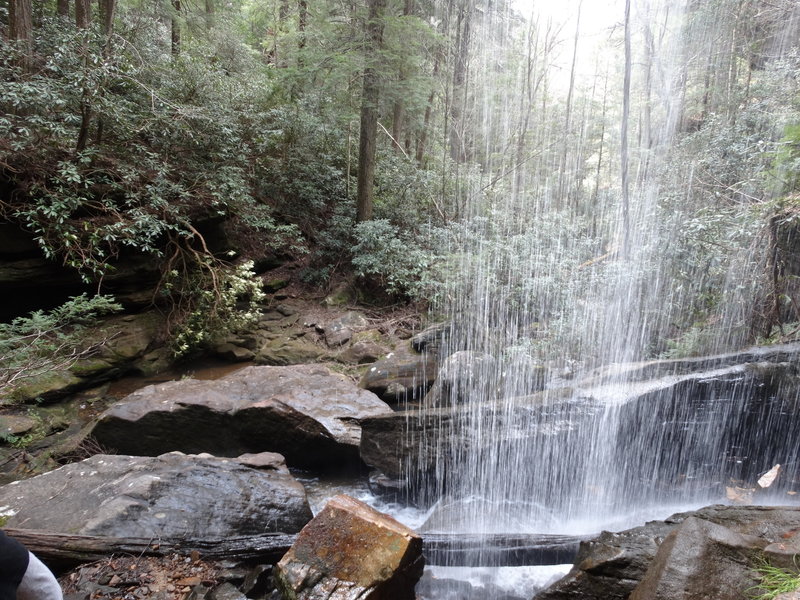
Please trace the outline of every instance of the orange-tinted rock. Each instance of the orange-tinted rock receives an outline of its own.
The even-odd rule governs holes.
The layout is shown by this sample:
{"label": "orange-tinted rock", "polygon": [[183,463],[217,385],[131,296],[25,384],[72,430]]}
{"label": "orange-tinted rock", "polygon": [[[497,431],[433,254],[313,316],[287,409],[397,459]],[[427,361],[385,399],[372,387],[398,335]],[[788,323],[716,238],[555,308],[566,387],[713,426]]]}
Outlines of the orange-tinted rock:
{"label": "orange-tinted rock", "polygon": [[284,598],[302,600],[400,600],[414,598],[414,586],[423,572],[422,538],[405,525],[355,499],[341,495],[331,499],[323,510],[302,529],[295,543],[275,568],[276,581]]}

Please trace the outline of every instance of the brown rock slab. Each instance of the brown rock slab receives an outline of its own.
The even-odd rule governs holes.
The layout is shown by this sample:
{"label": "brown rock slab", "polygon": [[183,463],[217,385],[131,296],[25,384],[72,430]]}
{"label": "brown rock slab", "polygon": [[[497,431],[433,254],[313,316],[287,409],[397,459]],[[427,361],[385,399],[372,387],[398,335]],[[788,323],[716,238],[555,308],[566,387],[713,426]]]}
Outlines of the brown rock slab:
{"label": "brown rock slab", "polygon": [[402,600],[415,598],[414,588],[423,571],[422,538],[412,530],[393,519],[348,496],[340,495],[331,499],[323,510],[302,529],[295,543],[275,568],[276,582],[284,597],[302,600],[322,599],[337,600]]}

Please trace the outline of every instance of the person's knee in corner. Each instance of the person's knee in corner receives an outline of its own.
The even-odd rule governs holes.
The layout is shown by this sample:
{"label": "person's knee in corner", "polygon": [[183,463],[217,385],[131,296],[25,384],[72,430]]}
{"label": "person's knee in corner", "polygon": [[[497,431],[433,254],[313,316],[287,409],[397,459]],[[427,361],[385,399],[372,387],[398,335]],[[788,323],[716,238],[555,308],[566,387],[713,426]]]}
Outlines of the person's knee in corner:
{"label": "person's knee in corner", "polygon": [[29,553],[29,560],[28,567],[23,578],[18,587],[16,600],[63,600],[61,587],[53,574],[34,554]]}
{"label": "person's knee in corner", "polygon": [[40,560],[26,549],[19,541],[6,535],[0,529],[0,600],[63,600],[62,591],[54,575]]}

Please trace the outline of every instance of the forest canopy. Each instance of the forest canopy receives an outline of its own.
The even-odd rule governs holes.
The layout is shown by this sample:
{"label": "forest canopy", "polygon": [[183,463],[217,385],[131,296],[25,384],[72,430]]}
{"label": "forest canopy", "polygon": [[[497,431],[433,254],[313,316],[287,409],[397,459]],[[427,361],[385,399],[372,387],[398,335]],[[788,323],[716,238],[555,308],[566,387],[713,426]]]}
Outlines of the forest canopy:
{"label": "forest canopy", "polygon": [[569,20],[537,12],[537,5],[491,0],[97,0],[5,0],[0,6],[0,215],[33,235],[43,255],[79,272],[85,282],[104,294],[120,261],[142,254],[157,264],[153,301],[170,307],[171,330],[178,353],[203,343],[202,331],[243,323],[261,296],[256,273],[266,265],[296,260],[310,286],[349,276],[385,300],[415,302],[434,311],[468,310],[488,288],[493,315],[515,309],[527,325],[514,333],[526,352],[539,356],[555,348],[587,359],[612,321],[587,322],[583,314],[610,314],[625,283],[625,327],[641,329],[630,355],[694,354],[764,339],[781,340],[797,332],[797,228],[800,154],[800,16],[793,0],[711,0],[689,3],[682,13],[675,3],[609,3],[612,16],[599,35],[586,35],[577,0]]}

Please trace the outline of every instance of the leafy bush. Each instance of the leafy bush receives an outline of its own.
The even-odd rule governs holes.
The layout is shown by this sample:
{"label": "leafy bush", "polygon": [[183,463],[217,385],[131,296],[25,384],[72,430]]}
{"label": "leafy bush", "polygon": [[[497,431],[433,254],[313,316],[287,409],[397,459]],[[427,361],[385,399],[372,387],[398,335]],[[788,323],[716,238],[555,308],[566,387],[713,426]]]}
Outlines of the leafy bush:
{"label": "leafy bush", "polygon": [[361,277],[375,282],[392,295],[418,300],[425,298],[425,287],[431,266],[431,255],[429,251],[421,247],[400,232],[399,228],[383,218],[357,224],[355,231],[356,242],[352,248],[352,264],[357,275]]}
{"label": "leafy bush", "polygon": [[181,287],[177,290],[171,281],[165,282],[165,291],[178,295],[172,306],[181,311],[172,335],[172,349],[175,356],[180,357],[213,345],[229,334],[243,330],[255,324],[260,316],[260,304],[265,296],[260,281],[254,274],[252,261],[247,261],[234,267],[224,268],[210,264],[205,268],[196,269],[188,280],[175,272],[170,272]]}
{"label": "leafy bush", "polygon": [[101,317],[121,310],[121,306],[110,296],[99,295],[89,298],[84,294],[72,298],[62,305],[50,311],[36,311],[25,317],[19,317],[8,323],[0,323],[0,396],[11,396],[15,387],[23,380],[70,367],[78,360],[92,355],[104,344],[104,340],[88,345],[85,338],[86,330]]}

